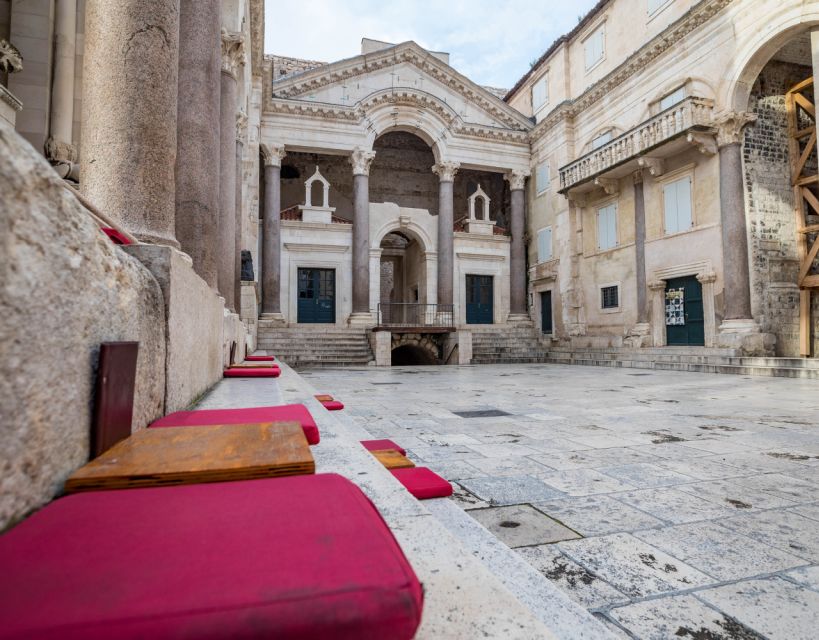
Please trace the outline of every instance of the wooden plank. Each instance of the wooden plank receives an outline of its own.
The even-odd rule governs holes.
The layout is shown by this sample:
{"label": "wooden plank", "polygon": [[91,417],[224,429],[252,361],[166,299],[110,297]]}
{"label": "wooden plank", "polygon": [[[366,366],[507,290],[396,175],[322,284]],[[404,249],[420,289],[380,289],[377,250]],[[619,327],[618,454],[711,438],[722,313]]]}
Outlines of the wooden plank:
{"label": "wooden plank", "polygon": [[800,139],[814,133],[816,129],[815,126],[810,126],[803,129],[800,129],[795,132],[794,135],[795,138]]}
{"label": "wooden plank", "polygon": [[811,175],[813,176],[808,176],[802,177],[796,180],[794,184],[798,186],[803,186],[816,183],[819,183],[819,176],[815,175]]}
{"label": "wooden plank", "polygon": [[809,275],[804,278],[801,285],[803,289],[810,289],[819,288],[819,275]]}
{"label": "wooden plank", "polygon": [[326,394],[319,394],[314,396],[317,401],[322,402],[332,402],[334,399],[332,395]]}
{"label": "wooden plank", "polygon": [[413,468],[416,465],[409,459],[396,450],[392,449],[386,449],[384,450],[378,450],[369,452],[385,467],[389,469]]}
{"label": "wooden plank", "polygon": [[816,132],[814,131],[808,141],[804,150],[795,165],[794,175],[801,176],[802,172],[807,161],[816,145]]}
{"label": "wooden plank", "polygon": [[800,228],[796,231],[800,234],[810,234],[819,232],[819,224],[810,225]]}
{"label": "wooden plank", "polygon": [[816,117],[815,106],[810,100],[800,93],[793,93],[795,103],[811,116],[815,118]]}
{"label": "wooden plank", "polygon": [[804,280],[807,276],[812,266],[814,261],[819,253],[819,238],[816,238],[806,256],[801,264],[797,283],[801,287]]}
{"label": "wooden plank", "polygon": [[297,422],[269,422],[252,424],[173,427],[145,429],[120,442],[98,458],[76,471],[66,482],[65,493],[97,490],[204,483],[307,474],[315,473],[315,463],[301,425]]}
{"label": "wooden plank", "polygon": [[789,89],[788,93],[794,93],[799,92],[813,85],[813,76],[809,76],[809,77],[795,85]]}
{"label": "wooden plank", "polygon": [[799,190],[801,191],[800,196],[806,200],[810,206],[814,211],[816,215],[819,215],[819,201],[809,189],[804,187]]}
{"label": "wooden plank", "polygon": [[231,369],[240,368],[273,368],[277,366],[275,363],[265,362],[248,362],[233,364],[227,367]]}
{"label": "wooden plank", "polygon": [[94,414],[91,433],[91,451],[92,457],[98,456],[119,442],[129,437],[131,433],[137,363],[139,346],[139,342],[108,342],[101,343],[96,385]]}

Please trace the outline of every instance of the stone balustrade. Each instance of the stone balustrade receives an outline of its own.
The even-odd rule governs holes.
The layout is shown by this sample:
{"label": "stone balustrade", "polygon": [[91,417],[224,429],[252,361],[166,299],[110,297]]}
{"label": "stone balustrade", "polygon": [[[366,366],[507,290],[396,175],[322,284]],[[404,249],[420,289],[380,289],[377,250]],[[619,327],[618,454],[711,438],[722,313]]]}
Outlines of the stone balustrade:
{"label": "stone balustrade", "polygon": [[702,130],[714,127],[713,118],[713,101],[706,99],[692,96],[663,111],[600,147],[595,149],[560,169],[560,192],[564,193],[577,184],[584,182],[610,169],[650,150],[670,140],[684,135],[693,130]]}

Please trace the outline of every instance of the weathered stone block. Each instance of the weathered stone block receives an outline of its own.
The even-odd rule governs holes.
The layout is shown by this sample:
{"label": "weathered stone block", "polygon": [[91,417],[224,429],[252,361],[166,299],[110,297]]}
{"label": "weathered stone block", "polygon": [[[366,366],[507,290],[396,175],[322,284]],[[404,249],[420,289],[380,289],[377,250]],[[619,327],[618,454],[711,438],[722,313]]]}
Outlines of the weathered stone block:
{"label": "weathered stone block", "polygon": [[140,263],[110,242],[44,159],[4,121],[0,120],[0,270],[0,310],[0,417],[0,530],[51,499],[60,489],[65,478],[87,460],[97,360],[101,341],[140,341],[132,428],[139,429],[162,414],[165,382],[165,330],[163,297],[158,283]]}

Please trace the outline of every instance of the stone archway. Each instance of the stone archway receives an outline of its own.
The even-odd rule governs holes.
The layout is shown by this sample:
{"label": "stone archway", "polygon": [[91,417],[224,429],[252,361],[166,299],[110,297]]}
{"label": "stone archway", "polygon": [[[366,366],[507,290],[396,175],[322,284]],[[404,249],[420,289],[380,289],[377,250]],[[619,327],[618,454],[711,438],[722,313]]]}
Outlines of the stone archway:
{"label": "stone archway", "polygon": [[[400,334],[392,333],[391,345],[392,364],[399,367],[401,364],[432,365],[440,364],[442,360],[442,351],[440,340],[437,335],[415,334]],[[398,364],[395,359],[408,360]]]}

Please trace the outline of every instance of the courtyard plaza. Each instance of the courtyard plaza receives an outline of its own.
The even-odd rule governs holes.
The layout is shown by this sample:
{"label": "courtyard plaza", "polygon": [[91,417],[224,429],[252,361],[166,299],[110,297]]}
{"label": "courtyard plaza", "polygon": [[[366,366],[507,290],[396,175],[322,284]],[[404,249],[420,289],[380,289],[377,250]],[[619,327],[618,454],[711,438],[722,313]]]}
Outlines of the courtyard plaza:
{"label": "courtyard plaza", "polygon": [[[604,623],[616,636],[642,638],[775,639],[815,638],[819,615],[819,404],[814,381],[536,364],[526,365],[316,369],[299,372],[317,389],[329,389],[347,404],[346,414],[374,438],[391,438],[406,449],[409,458],[441,474],[455,485],[454,502],[497,539],[515,551],[550,582]],[[471,535],[450,511],[436,507],[438,500],[427,505],[455,535]],[[487,538],[478,536],[463,543],[481,558]],[[489,568],[502,573],[505,560]]]}

